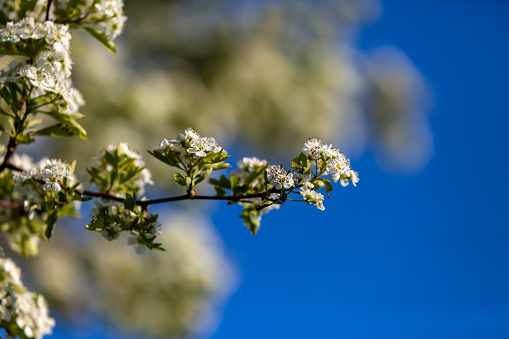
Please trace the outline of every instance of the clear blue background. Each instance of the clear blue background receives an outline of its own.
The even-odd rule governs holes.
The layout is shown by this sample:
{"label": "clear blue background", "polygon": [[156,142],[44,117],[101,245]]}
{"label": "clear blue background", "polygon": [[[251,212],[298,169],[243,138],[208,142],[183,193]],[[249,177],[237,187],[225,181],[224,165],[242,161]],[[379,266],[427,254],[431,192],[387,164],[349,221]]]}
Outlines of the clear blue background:
{"label": "clear blue background", "polygon": [[383,173],[378,169],[371,155],[367,154],[352,164],[361,176],[359,187],[333,190],[331,200],[327,200],[325,213],[298,204],[285,206],[281,211],[264,216],[261,229],[257,237],[249,237],[225,205],[213,218],[233,258],[241,261],[242,283],[225,308],[221,324],[214,338],[509,338],[509,146],[507,134],[509,123],[509,2],[503,1],[384,1],[382,19],[364,30],[359,46],[365,50],[382,45],[392,45],[404,51],[430,82],[435,92],[435,104],[430,119],[435,144],[434,155],[429,165],[419,175],[407,176]]}
{"label": "clear blue background", "polygon": [[[381,19],[363,31],[360,47],[365,50],[382,45],[392,45],[405,52],[430,82],[434,91],[435,105],[430,117],[435,146],[432,160],[421,173],[411,176],[384,173],[378,169],[371,154],[366,154],[352,164],[361,176],[360,186],[334,190],[324,212],[298,204],[290,204],[280,211],[264,216],[260,233],[252,238],[227,206],[222,205],[212,217],[227,247],[227,254],[240,270],[241,283],[237,291],[226,304],[215,338],[509,338],[509,211],[508,204],[509,144],[507,140],[509,94],[509,2],[500,0],[483,1],[393,0],[383,2],[384,11]],[[54,337],[71,337],[69,330],[63,325],[56,328]],[[101,330],[90,326],[87,334],[100,336]]]}

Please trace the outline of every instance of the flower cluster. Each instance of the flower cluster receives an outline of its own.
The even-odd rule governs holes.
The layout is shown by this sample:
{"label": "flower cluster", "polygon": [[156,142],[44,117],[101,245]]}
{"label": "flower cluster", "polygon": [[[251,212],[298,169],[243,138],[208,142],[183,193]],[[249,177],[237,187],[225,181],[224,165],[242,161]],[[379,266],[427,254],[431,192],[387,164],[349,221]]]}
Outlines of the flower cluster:
{"label": "flower cluster", "polygon": [[[69,165],[61,160],[57,159],[50,159],[44,158],[36,165],[26,168],[21,172],[14,173],[13,179],[17,184],[21,184],[31,179],[36,181],[40,181],[44,182],[42,189],[49,193],[53,192],[58,194],[62,188],[62,182],[64,178],[69,179],[69,184],[73,184],[76,180],[72,173]],[[16,163],[16,158],[11,162]]]}
{"label": "flower cluster", "polygon": [[89,182],[95,184],[101,192],[108,192],[119,197],[125,197],[125,193],[140,195],[144,194],[145,186],[153,184],[150,172],[146,167],[141,155],[136,152],[132,149],[124,142],[108,145],[91,159],[90,168],[87,169],[90,175]]}
{"label": "flower cluster", "polygon": [[223,151],[223,150],[216,142],[214,138],[210,137],[203,137],[190,128],[187,128],[185,132],[178,135],[176,139],[164,139],[160,144],[160,150],[162,153],[171,152],[182,157],[181,161],[185,163],[189,163],[189,160],[195,157],[205,157],[208,155],[217,153]]}
{"label": "flower cluster", "polygon": [[[247,181],[249,181],[249,185],[253,188],[263,183],[262,178],[258,174],[265,170],[267,168],[268,164],[266,160],[262,160],[255,157],[244,157],[236,163],[238,168],[235,172],[239,179],[241,185],[245,185]],[[256,176],[256,179],[250,180],[252,176]]]}
{"label": "flower cluster", "polygon": [[33,17],[28,17],[16,22],[8,22],[4,29],[0,29],[0,40],[2,53],[12,55],[23,55],[25,59],[11,61],[7,67],[0,71],[0,83],[17,82],[27,80],[34,88],[31,93],[31,98],[37,98],[48,92],[60,96],[57,105],[61,113],[77,113],[84,102],[80,92],[73,87],[71,78],[72,62],[70,55],[70,48],[71,36],[68,25],[55,23],[51,21],[35,22]]}
{"label": "flower cluster", "polygon": [[116,240],[124,230],[129,232],[130,236],[128,240],[128,245],[134,245],[135,249],[138,254],[143,254],[146,249],[157,249],[161,250],[160,243],[156,243],[155,239],[161,235],[161,225],[157,220],[159,216],[150,214],[140,206],[133,204],[129,207],[127,203],[123,203],[107,199],[100,198],[93,201],[96,207],[92,208],[91,221],[86,227],[89,230],[98,232],[102,237],[108,241]]}
{"label": "flower cluster", "polygon": [[48,308],[45,300],[43,296],[27,290],[22,283],[20,269],[11,259],[0,258],[0,327],[6,329],[8,334],[14,336],[40,339],[45,335],[52,333],[52,329],[55,324],[54,320],[48,315]]}
{"label": "flower cluster", "polygon": [[289,172],[290,171],[285,171],[284,165],[272,165],[266,171],[267,175],[267,179],[270,184],[274,186],[277,190],[288,189],[294,186],[293,173]]}
{"label": "flower cluster", "polygon": [[146,184],[153,184],[149,170],[145,166],[140,154],[131,149],[126,143],[121,142],[116,144],[108,145],[91,159],[91,167],[87,169],[89,176],[89,182],[97,187],[101,193],[109,194],[113,197],[125,199],[124,200],[100,198],[93,201],[96,207],[92,209],[91,222],[85,227],[89,230],[98,232],[108,241],[116,239],[122,231],[128,231],[131,236],[128,244],[135,245],[137,253],[143,253],[146,248],[155,249],[160,249],[160,244],[153,242],[160,233],[160,225],[157,221],[157,215],[151,215],[137,203],[136,196],[143,195]]}
{"label": "flower cluster", "polygon": [[0,207],[0,232],[5,232],[11,248],[25,255],[37,255],[39,239],[46,239],[50,236],[57,216],[71,215],[76,216],[79,209],[79,197],[74,195],[76,188],[79,184],[72,173],[72,166],[60,160],[44,158],[35,164],[29,156],[15,154],[11,159],[11,164],[20,171],[4,171],[0,176],[0,200],[7,201],[9,205]]}
{"label": "flower cluster", "polygon": [[[122,31],[126,18],[123,12],[123,8],[124,4],[122,0],[54,0],[49,11],[49,19],[56,18],[61,22],[93,30],[104,35],[105,38],[113,42]],[[24,5],[22,9],[19,0],[2,0],[0,3],[0,12],[12,21],[16,21],[22,19],[21,15],[40,21],[47,20],[45,19],[48,4],[48,0],[37,0]]]}
{"label": "flower cluster", "polygon": [[98,0],[94,1],[86,0],[73,1],[69,0],[56,0],[53,15],[58,16],[62,16],[70,6],[74,7],[75,14],[67,20],[74,21],[79,20],[82,27],[95,30],[104,34],[108,40],[112,41],[115,40],[122,31],[126,18],[123,12],[124,2],[121,0]]}
{"label": "flower cluster", "polygon": [[300,189],[299,193],[300,193],[306,202],[315,204],[316,207],[320,210],[325,210],[325,208],[323,204],[324,196],[320,193],[316,192],[313,184],[309,182],[305,182]]}
{"label": "flower cluster", "polygon": [[339,150],[330,145],[325,144],[317,138],[311,138],[303,145],[302,152],[311,159],[316,161],[316,165],[319,166],[324,163],[326,164],[326,172],[323,174],[330,174],[335,182],[341,181],[340,182],[342,186],[347,186],[349,182],[348,179],[352,181],[353,185],[355,186],[359,180],[358,177],[358,173],[352,170],[350,166],[350,160]]}
{"label": "flower cluster", "polygon": [[175,173],[174,178],[179,185],[188,187],[188,192],[194,192],[194,186],[207,178],[214,170],[229,168],[229,164],[224,162],[229,156],[225,150],[217,144],[214,138],[210,137],[203,137],[189,127],[184,133],[180,133],[175,139],[163,139],[160,144],[160,148],[149,152],[154,157],[172,167],[174,167],[182,171],[184,175],[180,173]]}

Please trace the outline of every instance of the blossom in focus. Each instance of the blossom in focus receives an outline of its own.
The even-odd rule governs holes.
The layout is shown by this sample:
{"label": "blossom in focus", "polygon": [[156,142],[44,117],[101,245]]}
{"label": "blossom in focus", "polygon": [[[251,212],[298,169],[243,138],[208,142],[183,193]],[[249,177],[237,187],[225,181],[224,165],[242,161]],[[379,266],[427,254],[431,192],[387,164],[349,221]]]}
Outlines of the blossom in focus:
{"label": "blossom in focus", "polygon": [[324,196],[320,193],[316,192],[314,189],[314,185],[309,182],[305,182],[302,187],[301,187],[299,192],[302,196],[305,201],[309,203],[313,203],[320,210],[325,210],[325,208],[323,204]]}
{"label": "blossom in focus", "polygon": [[48,192],[54,191],[56,193],[60,192],[61,188],[60,184],[64,177],[72,179],[71,173],[70,172],[69,165],[61,161],[62,160],[53,159],[49,160],[47,164],[41,172],[42,180],[46,183],[43,185],[43,189]]}
{"label": "blossom in focus", "polygon": [[294,186],[293,173],[285,171],[284,165],[271,165],[267,170],[267,176],[269,183],[279,190],[284,189],[288,189]]}

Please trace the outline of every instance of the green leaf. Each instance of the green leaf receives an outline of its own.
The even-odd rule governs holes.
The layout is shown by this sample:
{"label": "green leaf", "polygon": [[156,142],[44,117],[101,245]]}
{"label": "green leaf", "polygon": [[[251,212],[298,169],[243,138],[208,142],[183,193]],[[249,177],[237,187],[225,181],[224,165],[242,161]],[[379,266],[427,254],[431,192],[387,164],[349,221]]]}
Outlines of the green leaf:
{"label": "green leaf", "polygon": [[46,224],[45,237],[49,240],[51,237],[54,231],[54,227],[58,216],[58,212],[57,211],[54,211],[50,212],[46,220]]}
{"label": "green leaf", "polygon": [[230,164],[221,162],[221,163],[210,164],[206,164],[202,167],[205,168],[214,170],[218,170],[227,169],[231,167]]}
{"label": "green leaf", "polygon": [[244,179],[245,185],[249,185],[257,178],[261,175],[262,175],[265,170],[268,166],[268,164],[264,166],[262,166],[260,167],[251,173]]}
{"label": "green leaf", "polygon": [[297,157],[293,159],[292,166],[295,170],[301,170],[303,175],[304,174],[309,174],[310,170],[311,164],[308,158],[304,153],[300,153]]}
{"label": "green leaf", "polygon": [[74,120],[70,120],[67,126],[68,129],[75,135],[76,135],[83,140],[87,140],[86,134],[86,130],[77,122]]}
{"label": "green leaf", "polygon": [[237,186],[233,187],[232,191],[233,195],[245,194],[249,189],[249,186],[245,185],[241,186]]}
{"label": "green leaf", "polygon": [[329,191],[330,193],[333,189],[333,186],[331,182],[328,180],[323,180],[324,185],[325,183],[326,189],[326,194],[328,198],[329,196]]}
{"label": "green leaf", "polygon": [[35,131],[34,134],[37,135],[42,135],[56,137],[69,137],[73,136],[73,134],[65,124],[58,124],[54,125]]}
{"label": "green leaf", "polygon": [[177,172],[175,173],[174,174],[174,178],[176,182],[180,185],[185,187],[187,186],[186,182],[186,178],[181,174]]}
{"label": "green leaf", "polygon": [[77,218],[80,216],[78,212],[77,212],[74,204],[64,204],[60,209],[58,215],[59,217],[68,216]]}
{"label": "green leaf", "polygon": [[42,119],[30,119],[25,122],[25,128],[29,128],[34,127],[38,125],[42,122]]}
{"label": "green leaf", "polygon": [[29,144],[35,141],[35,138],[29,133],[22,133],[24,134],[20,134],[16,137],[16,141],[19,143],[25,144]]}
{"label": "green leaf", "polygon": [[251,234],[254,235],[257,233],[260,227],[260,221],[259,219],[260,213],[255,210],[244,210],[240,217],[244,219],[244,223],[248,228]]}
{"label": "green leaf", "polygon": [[124,200],[124,207],[129,210],[133,212],[136,205],[137,198],[135,193],[132,194],[134,195],[131,195],[127,193],[126,196],[126,198]]}
{"label": "green leaf", "polygon": [[233,192],[234,187],[238,186],[239,180],[238,176],[234,173],[233,173],[230,178],[230,188]]}
{"label": "green leaf", "polygon": [[21,18],[24,17],[26,12],[30,10],[31,12],[34,8],[38,1],[36,0],[25,0],[18,3],[20,3],[19,7],[20,6],[19,14]]}
{"label": "green leaf", "polygon": [[203,172],[204,173],[200,175],[195,182],[197,184],[204,180],[206,178],[212,173],[213,170],[214,169],[209,167],[208,169]]}
{"label": "green leaf", "polygon": [[104,155],[104,159],[106,160],[107,164],[111,165],[113,168],[117,168],[119,164],[120,160],[120,158],[117,152],[110,152],[106,151]]}
{"label": "green leaf", "polygon": [[150,154],[160,161],[174,167],[180,168],[178,160],[174,155],[170,153],[164,154],[159,150],[156,150],[147,152]]}
{"label": "green leaf", "polygon": [[214,185],[215,192],[216,190],[216,195],[219,196],[226,196],[226,191],[219,187],[215,186]]}
{"label": "green leaf", "polygon": [[219,180],[212,178],[209,179],[209,183],[210,183],[213,185],[226,189],[231,189],[231,185],[230,181],[225,175],[221,175],[220,179]]}
{"label": "green leaf", "polygon": [[88,27],[84,27],[84,30],[88,33],[94,38],[100,42],[110,50],[111,52],[116,53],[116,51],[115,44],[107,38],[107,37],[102,31],[98,30]]}

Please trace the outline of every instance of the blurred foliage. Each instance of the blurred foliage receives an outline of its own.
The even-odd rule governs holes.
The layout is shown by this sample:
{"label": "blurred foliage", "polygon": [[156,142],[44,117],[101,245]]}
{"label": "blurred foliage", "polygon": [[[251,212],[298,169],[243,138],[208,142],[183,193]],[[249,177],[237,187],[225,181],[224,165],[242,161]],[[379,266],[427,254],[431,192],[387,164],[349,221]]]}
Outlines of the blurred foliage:
{"label": "blurred foliage", "polygon": [[[85,160],[107,143],[126,141],[141,151],[154,148],[163,137],[171,136],[189,126],[206,135],[212,135],[227,148],[229,144],[240,142],[262,149],[265,154],[293,152],[311,135],[336,143],[346,149],[362,151],[371,145],[381,154],[382,163],[398,168],[420,168],[428,161],[431,138],[421,139],[430,132],[424,111],[420,108],[425,86],[422,78],[410,61],[400,64],[396,53],[385,53],[385,62],[379,62],[379,53],[362,53],[356,45],[361,26],[375,19],[379,11],[377,2],[367,0],[286,1],[269,2],[188,0],[184,1],[132,0],[125,5],[128,22],[116,55],[109,54],[94,41],[75,39],[73,54],[76,61],[75,79],[87,102],[84,123],[91,141],[56,145],[56,152]],[[424,133],[415,134],[416,127]],[[397,77],[403,81],[393,81]]]}
{"label": "blurred foliage", "polygon": [[68,242],[75,234],[69,230],[56,233],[51,243],[41,245],[41,255],[28,261],[33,281],[46,297],[52,309],[59,310],[71,320],[80,322],[86,309],[93,311],[102,319],[114,324],[124,331],[135,331],[145,337],[149,335],[162,338],[179,337],[211,330],[215,323],[213,310],[230,294],[235,283],[235,276],[223,253],[219,239],[205,219],[181,213],[175,213],[170,217],[162,218],[163,223],[172,226],[164,228],[161,240],[166,252],[150,251],[143,255],[139,255],[126,245],[126,241],[107,242],[95,234],[80,241]]}

